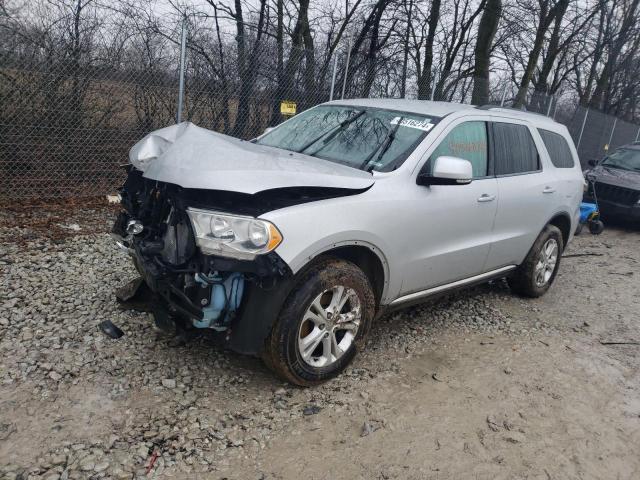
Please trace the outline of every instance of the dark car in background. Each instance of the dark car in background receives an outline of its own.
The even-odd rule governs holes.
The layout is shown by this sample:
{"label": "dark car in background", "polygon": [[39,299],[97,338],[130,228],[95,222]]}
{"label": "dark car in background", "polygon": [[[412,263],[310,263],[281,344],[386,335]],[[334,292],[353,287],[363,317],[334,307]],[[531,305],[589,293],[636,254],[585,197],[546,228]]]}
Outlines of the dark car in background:
{"label": "dark car in background", "polygon": [[589,181],[588,190],[585,195],[587,201],[593,201],[596,196],[603,219],[614,217],[635,222],[640,222],[640,141],[620,147],[599,161],[589,161],[591,168],[584,173]]}

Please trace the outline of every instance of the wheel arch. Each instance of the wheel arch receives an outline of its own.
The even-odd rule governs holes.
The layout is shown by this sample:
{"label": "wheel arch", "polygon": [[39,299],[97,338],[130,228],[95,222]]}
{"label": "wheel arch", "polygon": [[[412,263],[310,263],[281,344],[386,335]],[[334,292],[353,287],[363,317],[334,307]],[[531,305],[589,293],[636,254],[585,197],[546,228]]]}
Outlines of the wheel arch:
{"label": "wheel arch", "polygon": [[554,215],[547,223],[547,225],[554,225],[561,231],[563,240],[563,245],[565,248],[568,243],[571,236],[571,224],[572,226],[571,218],[569,214],[565,212],[559,212]]}
{"label": "wheel arch", "polygon": [[359,267],[365,274],[369,280],[373,289],[377,307],[385,302],[389,285],[389,264],[385,256],[379,248],[367,241],[354,241],[337,242],[326,246],[318,250],[307,258],[307,263],[298,270],[311,263],[320,256],[333,256],[353,263]]}

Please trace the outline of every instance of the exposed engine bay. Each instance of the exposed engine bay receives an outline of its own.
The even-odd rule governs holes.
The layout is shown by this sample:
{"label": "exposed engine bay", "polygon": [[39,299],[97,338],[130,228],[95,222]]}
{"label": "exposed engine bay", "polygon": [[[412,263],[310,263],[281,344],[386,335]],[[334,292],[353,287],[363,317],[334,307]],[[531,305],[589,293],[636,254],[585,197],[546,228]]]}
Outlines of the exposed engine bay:
{"label": "exposed engine bay", "polygon": [[[136,267],[148,286],[172,316],[176,316],[197,328],[211,328],[217,330],[226,330],[231,324],[242,301],[246,283],[251,282],[261,287],[271,287],[276,280],[290,274],[287,265],[273,252],[248,261],[202,254],[196,247],[193,230],[186,212],[187,207],[205,205],[209,208],[220,209],[225,207],[224,203],[215,201],[216,193],[204,195],[176,186],[143,178],[141,172],[130,167],[128,179],[120,192],[123,209],[115,222],[113,233],[121,247],[131,254]],[[245,211],[254,210],[246,200],[241,206]]]}

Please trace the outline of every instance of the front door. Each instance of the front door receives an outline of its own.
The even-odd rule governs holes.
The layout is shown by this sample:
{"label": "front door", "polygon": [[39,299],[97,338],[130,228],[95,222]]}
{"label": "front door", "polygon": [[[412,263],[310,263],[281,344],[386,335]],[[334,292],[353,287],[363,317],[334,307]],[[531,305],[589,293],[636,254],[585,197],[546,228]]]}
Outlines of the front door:
{"label": "front door", "polygon": [[492,230],[498,202],[497,180],[488,174],[488,159],[487,126],[485,121],[469,121],[453,125],[424,165],[423,170],[428,172],[438,156],[452,156],[468,160],[472,163],[474,178],[469,185],[442,185],[422,186],[412,183],[410,188],[415,189],[415,222],[407,232],[414,247],[408,256],[402,289],[403,295],[456,281],[482,273],[492,241]]}

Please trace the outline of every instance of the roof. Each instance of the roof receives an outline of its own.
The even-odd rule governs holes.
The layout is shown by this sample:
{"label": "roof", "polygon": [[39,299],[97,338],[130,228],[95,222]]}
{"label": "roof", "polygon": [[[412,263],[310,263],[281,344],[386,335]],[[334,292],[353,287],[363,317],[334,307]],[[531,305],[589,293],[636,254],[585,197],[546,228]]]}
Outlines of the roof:
{"label": "roof", "polygon": [[[328,104],[383,108],[393,110],[397,110],[438,117],[443,117],[452,113],[465,111],[470,112],[474,111],[478,112],[479,108],[473,105],[448,102],[419,100],[399,99],[373,99],[368,98],[364,99],[334,100]],[[499,106],[491,107],[482,107],[483,113],[496,114],[513,118],[527,120],[535,124],[548,124],[560,125],[551,118],[541,114],[509,108],[502,108]]]}
{"label": "roof", "polygon": [[475,107],[471,105],[447,102],[418,100],[400,99],[379,99],[363,98],[365,99],[334,100],[328,104],[382,108],[409,112],[440,117],[456,112],[466,110],[475,110]]}

